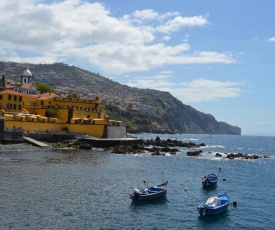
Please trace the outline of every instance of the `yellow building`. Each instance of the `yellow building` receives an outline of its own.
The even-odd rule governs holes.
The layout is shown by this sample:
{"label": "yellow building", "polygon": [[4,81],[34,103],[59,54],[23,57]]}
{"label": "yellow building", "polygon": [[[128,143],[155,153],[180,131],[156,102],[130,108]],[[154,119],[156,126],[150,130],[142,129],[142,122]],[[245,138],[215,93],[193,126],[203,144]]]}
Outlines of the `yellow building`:
{"label": "yellow building", "polygon": [[0,81],[0,117],[5,117],[5,128],[23,128],[25,132],[40,131],[46,131],[51,130],[55,132],[60,132],[67,131],[71,133],[82,133],[100,138],[107,137],[126,137],[126,127],[122,126],[120,121],[109,120],[109,117],[106,113],[106,106],[99,103],[99,98],[97,95],[93,100],[89,99],[71,99],[52,93],[46,93],[40,94],[32,83],[33,77],[30,71],[27,68],[21,76],[21,82],[10,85],[6,85],[6,80],[4,74],[2,77],[2,81]]}

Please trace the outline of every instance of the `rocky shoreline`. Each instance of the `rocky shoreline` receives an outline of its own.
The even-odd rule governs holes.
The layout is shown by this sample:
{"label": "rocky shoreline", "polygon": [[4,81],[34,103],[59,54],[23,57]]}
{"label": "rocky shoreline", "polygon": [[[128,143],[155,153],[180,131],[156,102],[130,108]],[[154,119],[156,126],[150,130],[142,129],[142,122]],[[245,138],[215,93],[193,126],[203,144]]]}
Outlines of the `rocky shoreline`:
{"label": "rocky shoreline", "polygon": [[[184,142],[172,139],[161,140],[157,135],[156,140],[143,140],[141,144],[129,145],[118,145],[114,147],[106,148],[103,150],[116,154],[149,154],[153,156],[163,156],[168,153],[174,155],[179,152],[178,147],[182,148],[198,148],[207,146],[205,143],[198,144],[191,142]],[[49,148],[53,149],[68,148],[81,149],[85,150],[89,150],[93,147],[88,144],[76,140],[71,142],[60,142],[49,144]],[[0,152],[8,151],[33,150],[42,148],[26,143],[14,143],[12,144],[0,144]],[[223,157],[231,160],[236,159],[253,159],[270,158],[267,156],[262,156],[254,154],[236,153],[224,153],[224,155],[220,153],[216,153],[214,157]],[[187,151],[186,155],[192,157],[198,157],[202,156],[203,152],[200,148],[199,150]],[[212,154],[212,151],[207,153]]]}
{"label": "rocky shoreline", "polygon": [[[270,158],[267,156],[262,156],[253,154],[237,153],[223,153],[226,155],[225,158],[232,160],[236,159],[234,158],[245,159],[253,159]],[[202,150],[199,150],[195,151],[189,151],[187,152],[187,156],[195,156],[197,157],[202,156]],[[216,157],[222,157],[224,156],[220,153],[216,153],[215,156]],[[210,154],[212,154],[212,152],[207,152]]]}
{"label": "rocky shoreline", "polygon": [[[173,155],[180,151],[176,147],[195,148],[199,148],[207,145],[204,143],[198,144],[191,142],[185,142],[174,140],[169,139],[165,140],[161,140],[158,136],[155,140],[149,140],[143,141],[143,144],[139,145],[133,145],[125,146],[121,145],[107,149],[105,150],[117,154],[140,154],[149,153],[154,156],[164,155],[168,153]],[[225,153],[225,158],[232,160],[236,158],[237,159],[253,159],[270,158],[267,156],[262,156],[254,154],[238,153]],[[203,151],[201,149],[187,152],[187,156],[199,157],[202,156]],[[215,157],[223,157],[223,155],[219,153],[215,153]],[[207,153],[212,154],[212,151]]]}
{"label": "rocky shoreline", "polygon": [[14,143],[12,144],[0,144],[0,152],[11,151],[30,150],[36,149],[40,149],[42,148],[26,143]]}
{"label": "rocky shoreline", "polygon": [[106,149],[108,151],[118,154],[142,154],[148,152],[152,154],[150,155],[165,155],[166,153],[175,154],[179,151],[177,147],[194,148],[198,148],[203,146],[207,146],[204,143],[198,144],[191,142],[184,142],[176,140],[169,139],[165,140],[162,140],[158,137],[157,136],[155,140],[143,140],[143,144],[130,145],[124,146],[126,145],[120,145]]}

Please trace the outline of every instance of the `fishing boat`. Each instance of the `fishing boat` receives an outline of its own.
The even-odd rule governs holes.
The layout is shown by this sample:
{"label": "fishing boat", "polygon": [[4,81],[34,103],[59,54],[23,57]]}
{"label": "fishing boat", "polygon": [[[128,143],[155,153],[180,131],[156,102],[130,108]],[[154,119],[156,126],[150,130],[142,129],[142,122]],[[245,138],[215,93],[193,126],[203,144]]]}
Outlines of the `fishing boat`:
{"label": "fishing boat", "polygon": [[218,179],[220,170],[222,169],[220,167],[219,170],[218,175],[216,175],[213,173],[211,173],[207,175],[202,177],[201,180],[203,187],[208,188],[212,188],[217,186]]}
{"label": "fishing boat", "polygon": [[226,211],[227,211],[228,207],[230,203],[230,199],[228,195],[225,192],[224,194],[213,197],[210,197],[207,201],[200,204],[197,208],[199,212],[200,215],[210,216],[217,215]]}
{"label": "fishing boat", "polygon": [[156,186],[150,187],[149,188],[146,182],[147,181],[143,181],[145,186],[146,186],[145,188],[140,190],[136,188],[133,191],[131,195],[130,193],[130,199],[132,199],[134,201],[150,201],[163,198],[166,197],[168,182],[168,181],[165,182]]}

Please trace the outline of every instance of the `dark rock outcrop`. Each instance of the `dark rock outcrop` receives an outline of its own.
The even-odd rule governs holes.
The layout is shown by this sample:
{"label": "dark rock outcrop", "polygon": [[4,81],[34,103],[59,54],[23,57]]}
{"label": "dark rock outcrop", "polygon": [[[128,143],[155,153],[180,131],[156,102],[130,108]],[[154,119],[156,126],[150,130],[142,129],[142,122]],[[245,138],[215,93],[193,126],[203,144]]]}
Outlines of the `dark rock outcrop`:
{"label": "dark rock outcrop", "polygon": [[198,144],[197,144],[190,142],[185,143],[185,142],[174,140],[169,139],[165,140],[162,140],[158,137],[157,136],[155,140],[143,140],[143,143],[139,145],[120,145],[107,149],[107,151],[111,151],[112,153],[121,154],[131,154],[144,153],[148,152],[152,155],[156,155],[157,156],[161,155],[165,155],[165,153],[176,154],[179,150],[175,147],[196,148],[206,145],[204,143]]}
{"label": "dark rock outcrop", "polygon": [[254,159],[269,158],[266,156],[262,156],[253,154],[253,155],[246,154],[242,153],[238,153],[234,154],[235,153],[230,153],[228,154],[227,154],[226,158],[231,159],[239,158],[244,159]]}
{"label": "dark rock outcrop", "polygon": [[187,156],[201,156],[202,150],[199,150],[195,151],[189,151],[187,152]]}

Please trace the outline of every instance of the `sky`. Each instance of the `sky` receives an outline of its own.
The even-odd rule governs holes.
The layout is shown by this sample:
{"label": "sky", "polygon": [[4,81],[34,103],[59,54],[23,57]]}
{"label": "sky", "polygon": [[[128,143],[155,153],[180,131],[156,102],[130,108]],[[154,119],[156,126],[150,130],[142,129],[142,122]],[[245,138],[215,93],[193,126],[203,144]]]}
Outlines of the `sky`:
{"label": "sky", "polygon": [[138,0],[134,1],[118,0],[104,0],[100,1],[82,0],[0,0],[0,61],[7,61],[37,63],[45,63],[62,62],[82,68],[99,74],[119,83],[133,87],[153,89],[169,92],[184,104],[189,105],[201,112],[213,115],[217,121],[222,121],[242,129],[242,135],[275,135],[275,108],[274,104],[275,92],[274,88],[275,84],[275,0],[207,0]]}

